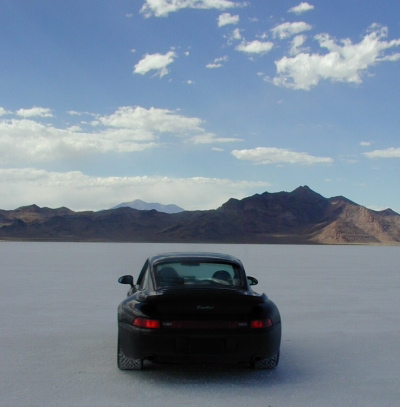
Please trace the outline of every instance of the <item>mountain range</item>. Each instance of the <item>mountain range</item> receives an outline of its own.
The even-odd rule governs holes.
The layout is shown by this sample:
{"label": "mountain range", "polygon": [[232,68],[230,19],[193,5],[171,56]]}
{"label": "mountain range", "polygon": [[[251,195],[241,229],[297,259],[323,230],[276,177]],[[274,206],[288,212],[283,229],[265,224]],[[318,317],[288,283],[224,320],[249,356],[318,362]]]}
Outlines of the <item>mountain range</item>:
{"label": "mountain range", "polygon": [[391,245],[400,244],[400,215],[390,209],[375,211],[355,203],[342,196],[326,198],[315,192],[307,186],[302,186],[291,192],[261,193],[239,200],[232,198],[217,209],[198,211],[184,211],[176,213],[167,213],[154,210],[138,210],[127,206],[99,211],[76,212],[64,207],[55,209],[43,208],[33,205],[23,207],[13,210],[0,210],[0,240],[69,241],[155,242],[231,243],[314,244],[380,244]]}

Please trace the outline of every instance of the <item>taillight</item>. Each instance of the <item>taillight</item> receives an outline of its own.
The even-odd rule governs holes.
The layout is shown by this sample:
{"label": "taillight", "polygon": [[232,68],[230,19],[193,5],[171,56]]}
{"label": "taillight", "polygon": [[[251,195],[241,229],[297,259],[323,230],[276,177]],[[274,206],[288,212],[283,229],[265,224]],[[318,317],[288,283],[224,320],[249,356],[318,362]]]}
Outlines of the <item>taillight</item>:
{"label": "taillight", "polygon": [[134,320],[133,325],[134,326],[142,328],[155,329],[161,328],[160,327],[161,325],[159,320],[157,320],[149,319],[145,318],[138,317]]}
{"label": "taillight", "polygon": [[271,319],[265,319],[263,320],[254,320],[250,322],[250,327],[255,329],[266,328],[271,327],[273,324]]}

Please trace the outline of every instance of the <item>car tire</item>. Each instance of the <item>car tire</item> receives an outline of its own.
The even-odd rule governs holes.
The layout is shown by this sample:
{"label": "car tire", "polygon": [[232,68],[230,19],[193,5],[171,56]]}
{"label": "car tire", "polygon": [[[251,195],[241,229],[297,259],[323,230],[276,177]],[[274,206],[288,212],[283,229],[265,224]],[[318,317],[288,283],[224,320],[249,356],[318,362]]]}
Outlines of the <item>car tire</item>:
{"label": "car tire", "polygon": [[117,356],[117,360],[118,368],[121,370],[142,370],[143,368],[143,359],[134,359],[130,358],[123,353],[120,347],[120,343],[118,339]]}
{"label": "car tire", "polygon": [[274,369],[278,366],[279,360],[279,351],[274,357],[267,359],[267,358],[256,360],[254,360],[251,364],[252,368],[260,370],[265,369],[269,370]]}

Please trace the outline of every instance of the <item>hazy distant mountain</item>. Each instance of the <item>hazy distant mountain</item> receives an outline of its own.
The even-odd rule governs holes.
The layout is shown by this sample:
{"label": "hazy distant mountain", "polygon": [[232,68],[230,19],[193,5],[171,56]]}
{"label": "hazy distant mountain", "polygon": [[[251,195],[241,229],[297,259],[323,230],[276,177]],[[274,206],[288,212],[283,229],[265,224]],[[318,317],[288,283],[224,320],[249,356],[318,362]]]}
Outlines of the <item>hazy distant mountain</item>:
{"label": "hazy distant mountain", "polygon": [[169,204],[165,205],[157,203],[148,203],[138,199],[137,200],[122,203],[112,208],[112,209],[116,209],[124,207],[127,207],[139,210],[155,210],[159,212],[170,213],[170,214],[175,213],[183,212],[185,210],[174,204]]}
{"label": "hazy distant mountain", "polygon": [[40,208],[35,205],[19,208],[12,211],[0,210],[0,239],[6,240],[79,241],[181,242],[206,243],[240,243],[343,244],[400,244],[400,215],[389,209],[382,211],[373,211],[342,197],[325,198],[304,185],[291,192],[285,192],[257,194],[240,200],[230,199],[218,209],[201,211],[186,211],[175,213],[167,213],[155,210],[141,210],[125,207],[95,212],[74,212],[66,208],[53,209]]}

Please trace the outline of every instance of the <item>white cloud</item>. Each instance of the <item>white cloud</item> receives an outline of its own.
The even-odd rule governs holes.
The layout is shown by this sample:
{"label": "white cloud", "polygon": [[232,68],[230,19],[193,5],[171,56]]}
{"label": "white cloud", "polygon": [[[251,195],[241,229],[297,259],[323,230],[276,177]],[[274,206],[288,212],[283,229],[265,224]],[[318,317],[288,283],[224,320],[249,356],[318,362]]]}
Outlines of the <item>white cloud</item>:
{"label": "white cloud", "polygon": [[213,62],[206,65],[206,68],[211,69],[219,68],[223,66],[223,62],[224,63],[228,61],[228,56],[225,56],[221,57],[215,58]]}
{"label": "white cloud", "polygon": [[288,12],[294,13],[298,15],[303,13],[314,9],[314,6],[306,2],[302,2],[302,3],[289,9]]}
{"label": "white cloud", "polygon": [[231,37],[232,40],[238,40],[242,39],[242,37],[240,29],[236,28],[237,29],[233,30]]}
{"label": "white cloud", "polygon": [[201,132],[205,131],[201,128],[202,120],[195,117],[188,117],[178,114],[174,111],[164,109],[160,109],[152,107],[148,109],[139,106],[133,107],[121,107],[115,112],[108,116],[101,117],[97,120],[105,126],[119,128],[134,129],[139,132],[144,131],[152,133],[171,133],[183,135],[195,132]]}
{"label": "white cloud", "polygon": [[302,152],[296,152],[286,149],[267,147],[258,147],[253,149],[237,150],[233,150],[232,153],[235,157],[241,160],[253,161],[256,164],[304,164],[308,165],[317,164],[329,164],[333,162],[333,159],[328,157],[318,157]]}
{"label": "white cloud", "polygon": [[6,111],[3,107],[0,107],[0,116],[3,116],[10,113],[11,112]]}
{"label": "white cloud", "polygon": [[211,133],[207,133],[203,134],[200,134],[192,137],[191,141],[195,144],[206,144],[223,143],[227,143],[234,142],[243,141],[242,139],[234,138],[220,138]]}
{"label": "white cloud", "polygon": [[169,13],[176,12],[183,9],[212,9],[225,10],[231,8],[243,7],[247,4],[228,0],[145,0],[145,3],[141,9],[141,12],[147,17],[153,16],[160,17],[166,17]]}
{"label": "white cloud", "polygon": [[76,132],[81,132],[83,131],[81,127],[77,125],[73,125],[71,126],[66,129],[67,131]]}
{"label": "white cloud", "polygon": [[368,141],[364,141],[360,142],[360,145],[366,147],[371,146],[372,144],[372,142]]}
{"label": "white cloud", "polygon": [[328,80],[360,84],[362,81],[362,74],[366,72],[370,66],[376,65],[378,62],[392,60],[383,53],[393,47],[400,46],[400,39],[389,41],[383,41],[387,36],[387,28],[375,24],[370,27],[368,32],[359,44],[354,44],[348,39],[342,40],[338,43],[327,34],[320,34],[315,37],[321,48],[324,48],[329,52],[322,55],[315,53],[311,54],[307,53],[301,53],[292,58],[285,57],[275,62],[277,70],[277,75],[273,81],[276,85],[296,89],[308,90],[312,87],[318,84],[320,80]]}
{"label": "white cloud", "polygon": [[296,35],[293,39],[291,45],[290,52],[289,50],[290,55],[296,55],[302,52],[306,52],[308,50],[304,47],[303,46],[307,38],[305,35]]}
{"label": "white cloud", "polygon": [[249,54],[263,54],[269,52],[273,47],[273,43],[271,42],[265,42],[257,40],[253,40],[255,41],[248,42],[244,41],[234,49],[238,50],[237,51],[243,52]]}
{"label": "white cloud", "polygon": [[379,61],[386,61],[395,62],[399,60],[400,60],[400,53],[396,53],[391,55],[385,56],[379,59]]}
{"label": "white cloud", "polygon": [[46,126],[33,120],[24,119],[20,120],[0,121],[0,165],[36,163],[53,161],[93,153],[120,152],[134,152],[156,147],[156,136],[147,129],[108,129],[95,133],[89,133],[79,132],[77,128],[61,129],[51,126]]}
{"label": "white cloud", "polygon": [[312,30],[312,26],[304,22],[295,22],[291,23],[287,22],[279,25],[271,29],[274,38],[277,38],[284,39],[300,33],[306,31]]}
{"label": "white cloud", "polygon": [[203,123],[200,118],[183,116],[174,111],[154,108],[146,109],[137,105],[137,107],[122,107],[110,115],[106,116],[98,116],[96,120],[92,122],[93,132],[83,132],[79,126],[73,125],[65,129],[43,124],[31,119],[22,119],[0,120],[0,165],[20,165],[30,163],[34,164],[78,157],[90,154],[103,154],[108,152],[123,153],[132,153],[158,147],[162,142],[162,138],[168,135],[196,144],[229,142],[238,141],[237,139],[225,138],[220,138],[208,132],[202,127]]}
{"label": "white cloud", "polygon": [[241,30],[239,28],[235,28],[232,32],[226,35],[224,35],[224,38],[227,38],[227,41],[228,45],[232,45],[233,42],[236,42],[241,40],[242,38]]}
{"label": "white cloud", "polygon": [[97,114],[90,112],[81,112],[70,110],[72,111],[67,111],[68,114],[72,116],[83,116],[83,115],[87,116],[96,117],[97,115]]}
{"label": "white cloud", "polygon": [[67,112],[69,115],[74,116],[80,116],[81,114],[80,112],[72,110],[71,110]]}
{"label": "white cloud", "polygon": [[237,24],[239,21],[239,15],[232,15],[229,13],[222,13],[218,18],[218,26],[221,27],[227,25],[233,24]]}
{"label": "white cloud", "polygon": [[73,210],[97,210],[110,208],[120,203],[139,198],[149,202],[158,202],[166,204],[174,203],[188,210],[207,209],[215,209],[232,197],[240,199],[248,195],[263,191],[272,184],[266,182],[246,181],[202,177],[180,178],[142,176],[124,177],[98,177],[90,176],[78,171],[62,173],[58,172],[50,172],[33,168],[25,168],[21,169],[0,169],[0,193],[2,197],[2,209],[13,208],[34,203],[40,206],[57,207],[66,206]]}
{"label": "white cloud", "polygon": [[257,37],[264,40],[264,39],[268,38],[268,34],[267,32],[263,32],[262,34],[257,35]]}
{"label": "white cloud", "polygon": [[34,117],[53,117],[52,112],[51,114],[51,109],[47,108],[37,107],[32,107],[34,108],[26,109],[20,109],[15,113],[19,116],[27,118]]}
{"label": "white cloud", "polygon": [[148,109],[139,106],[135,107],[121,107],[116,112],[111,115],[98,118],[97,122],[105,126],[109,127],[125,129],[130,131],[134,130],[138,134],[147,134],[151,135],[152,139],[156,139],[161,134],[171,134],[178,137],[183,137],[187,140],[196,144],[228,142],[238,141],[238,139],[228,138],[219,138],[211,133],[206,132],[202,126],[203,122],[200,118],[183,116],[174,111],[152,107]]}
{"label": "white cloud", "polygon": [[155,53],[157,54],[146,54],[134,67],[133,73],[140,74],[144,75],[150,71],[156,71],[156,73],[160,78],[164,76],[169,73],[167,66],[174,62],[174,60],[177,56],[174,51],[170,51],[165,54]]}
{"label": "white cloud", "polygon": [[400,148],[394,148],[392,147],[387,149],[381,150],[376,150],[369,152],[368,152],[362,154],[368,158],[400,158]]}

